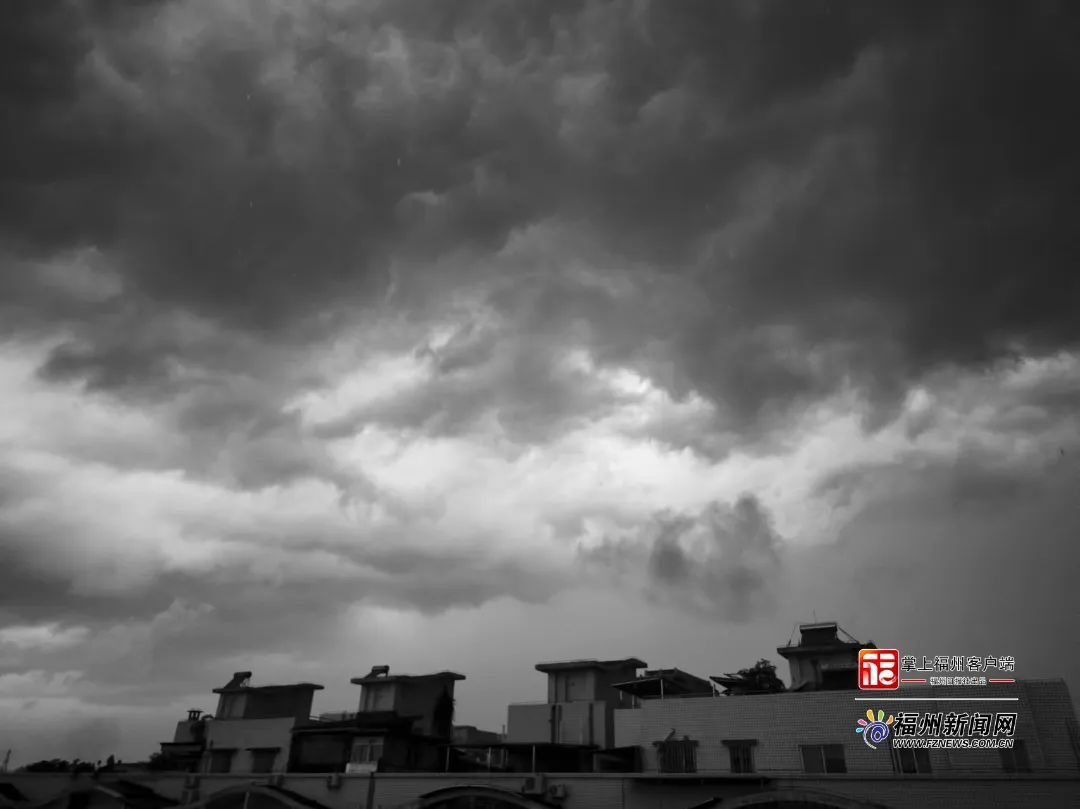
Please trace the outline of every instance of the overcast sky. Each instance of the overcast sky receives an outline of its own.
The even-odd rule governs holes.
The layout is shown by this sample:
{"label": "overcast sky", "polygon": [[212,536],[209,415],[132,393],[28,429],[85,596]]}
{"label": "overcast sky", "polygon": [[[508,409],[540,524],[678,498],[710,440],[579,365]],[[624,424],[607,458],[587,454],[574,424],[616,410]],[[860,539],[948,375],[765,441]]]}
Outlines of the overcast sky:
{"label": "overcast sky", "polygon": [[809,2],[267,2],[33,2],[5,3],[0,52],[0,751],[13,746],[13,765],[53,756],[146,758],[189,708],[209,709],[233,670],[254,670],[256,682],[322,682],[315,711],[355,709],[359,691],[347,681],[380,663],[402,672],[461,670],[457,721],[499,730],[509,702],[544,699],[540,660],[631,655],[707,677],[772,658],[800,620],[835,619],[856,637],[917,654],[1013,654],[1019,677],[1064,677],[1080,693],[1077,527],[1080,523],[1080,307],[1078,13],[1068,2],[873,3]]}

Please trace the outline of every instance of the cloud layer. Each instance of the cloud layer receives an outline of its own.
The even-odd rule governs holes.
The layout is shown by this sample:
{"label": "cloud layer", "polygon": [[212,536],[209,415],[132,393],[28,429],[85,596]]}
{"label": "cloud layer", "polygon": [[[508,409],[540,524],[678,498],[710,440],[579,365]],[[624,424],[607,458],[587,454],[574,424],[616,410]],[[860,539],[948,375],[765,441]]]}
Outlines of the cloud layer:
{"label": "cloud layer", "polygon": [[[1078,82],[1078,15],[1066,5],[905,4],[644,2],[431,3],[92,2],[14,3],[0,35],[0,91],[9,125],[0,128],[0,710],[25,746],[16,757],[146,755],[179,713],[239,666],[264,678],[325,680],[327,701],[352,702],[346,677],[385,659],[397,668],[488,667],[462,686],[463,718],[497,727],[531,656],[666,655],[653,664],[734,670],[772,652],[797,620],[828,611],[860,633],[901,645],[999,643],[1033,674],[1080,676],[1080,660],[1052,658],[1052,630],[1075,623],[1079,606],[1061,574],[1074,565],[1080,369],[1075,209],[1079,123],[1065,102]],[[906,602],[920,599],[943,615],[933,637]],[[491,635],[507,660],[488,659]]]}

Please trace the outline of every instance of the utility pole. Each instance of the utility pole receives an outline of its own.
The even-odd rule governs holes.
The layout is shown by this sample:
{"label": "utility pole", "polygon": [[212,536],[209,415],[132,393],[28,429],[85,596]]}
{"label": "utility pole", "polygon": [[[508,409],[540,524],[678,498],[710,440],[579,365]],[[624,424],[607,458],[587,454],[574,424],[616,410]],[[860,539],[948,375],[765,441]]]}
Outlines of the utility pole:
{"label": "utility pole", "polygon": [[3,763],[0,767],[0,772],[7,773],[12,752],[12,750],[8,749],[4,758]]}

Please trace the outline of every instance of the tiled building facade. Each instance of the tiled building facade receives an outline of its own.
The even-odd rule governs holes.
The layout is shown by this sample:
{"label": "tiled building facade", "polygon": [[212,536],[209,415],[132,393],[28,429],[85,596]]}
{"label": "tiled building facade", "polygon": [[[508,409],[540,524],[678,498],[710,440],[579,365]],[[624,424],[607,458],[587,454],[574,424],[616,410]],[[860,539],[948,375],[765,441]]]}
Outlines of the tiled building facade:
{"label": "tiled building facade", "polygon": [[[693,772],[712,775],[738,772],[738,748],[751,748],[748,772],[793,777],[807,773],[804,748],[840,746],[840,762],[843,773],[888,776],[897,771],[888,744],[876,750],[867,746],[855,732],[856,722],[869,706],[893,713],[901,710],[946,712],[1007,711],[1017,713],[1016,739],[1027,752],[1031,772],[1076,774],[1080,765],[1070,726],[1074,717],[1070,695],[1063,681],[1023,681],[995,689],[995,697],[1019,699],[1014,703],[989,703],[973,709],[971,702],[892,702],[885,696],[877,702],[855,701],[866,693],[857,691],[830,691],[731,697],[707,697],[645,701],[638,708],[615,710],[615,744],[641,747],[644,772],[660,772],[658,743],[667,737],[694,742],[695,758]],[[929,774],[1005,774],[1001,751],[929,749]],[[905,696],[970,697],[971,689],[930,687],[905,689]]]}

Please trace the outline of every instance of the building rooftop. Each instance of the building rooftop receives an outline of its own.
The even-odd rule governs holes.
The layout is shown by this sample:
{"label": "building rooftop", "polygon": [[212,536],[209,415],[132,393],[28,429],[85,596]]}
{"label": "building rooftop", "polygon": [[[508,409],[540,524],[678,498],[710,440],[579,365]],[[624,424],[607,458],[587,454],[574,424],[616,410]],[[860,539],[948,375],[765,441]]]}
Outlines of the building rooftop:
{"label": "building rooftop", "polygon": [[443,671],[435,673],[419,675],[399,674],[389,674],[389,666],[378,666],[373,668],[370,673],[362,677],[355,677],[350,680],[351,683],[360,685],[387,682],[405,682],[431,680],[447,680],[458,681],[466,679],[465,675],[450,671]]}
{"label": "building rooftop", "polygon": [[[876,647],[872,641],[862,642],[855,638],[844,630],[835,622],[819,622],[799,625],[800,639],[799,644],[790,644],[777,648],[777,653],[785,658],[839,651]],[[847,639],[839,637],[842,633]]]}
{"label": "building rooftop", "polygon": [[709,681],[682,671],[676,668],[645,671],[644,676],[623,683],[615,684],[614,688],[640,698],[657,698],[665,696],[700,695],[708,695],[713,693],[714,689]]}
{"label": "building rooftop", "polygon": [[250,693],[257,692],[262,693],[278,691],[301,691],[305,690],[316,691],[325,689],[323,685],[303,682],[303,683],[272,685],[256,686],[245,686],[234,688],[223,687],[223,688],[213,689],[213,693],[220,694],[231,693]]}
{"label": "building rooftop", "polygon": [[409,728],[422,716],[402,715],[392,711],[373,711],[356,713],[345,719],[329,721],[312,721],[293,730],[293,734],[301,734],[324,733],[330,731],[345,731],[359,729],[366,731],[390,731]]}
{"label": "building rooftop", "polygon": [[612,670],[623,669],[632,667],[636,669],[644,668],[648,665],[640,659],[631,657],[626,659],[606,660],[587,659],[558,662],[540,663],[535,666],[536,670],[545,673],[550,673],[562,671],[583,670]]}

